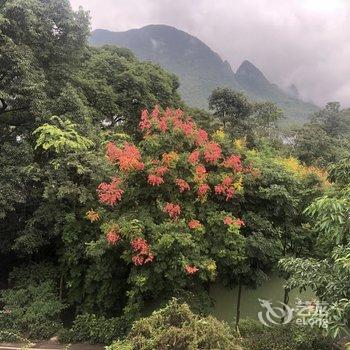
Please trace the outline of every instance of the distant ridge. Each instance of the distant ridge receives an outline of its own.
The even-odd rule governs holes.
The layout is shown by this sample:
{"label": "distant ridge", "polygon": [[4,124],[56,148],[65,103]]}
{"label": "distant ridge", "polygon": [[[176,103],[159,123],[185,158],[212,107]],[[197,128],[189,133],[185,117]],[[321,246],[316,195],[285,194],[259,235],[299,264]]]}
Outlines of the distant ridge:
{"label": "distant ridge", "polygon": [[217,87],[227,87],[237,90],[242,90],[252,98],[256,100],[269,100],[275,102],[283,109],[289,121],[301,122],[306,120],[307,116],[318,109],[315,105],[305,102],[294,96],[285,92],[276,85],[271,83],[257,67],[247,60],[242,63],[235,74],[227,61],[223,61],[220,56],[204,43],[197,38],[183,31],[167,25],[149,25],[139,29],[133,29],[123,32],[116,32],[100,29],[93,31],[90,38],[90,43],[95,46],[99,46],[107,44],[112,44],[128,48],[140,59],[152,61],[159,64],[167,70],[176,74],[180,81],[180,92],[183,98],[189,105],[208,109],[208,98],[212,90]]}

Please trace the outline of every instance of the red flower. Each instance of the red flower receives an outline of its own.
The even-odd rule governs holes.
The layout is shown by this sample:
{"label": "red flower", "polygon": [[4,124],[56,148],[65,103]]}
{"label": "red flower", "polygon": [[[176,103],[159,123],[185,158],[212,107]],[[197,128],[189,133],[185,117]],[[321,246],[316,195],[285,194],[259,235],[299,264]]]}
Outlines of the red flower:
{"label": "red flower", "polygon": [[138,237],[131,242],[131,246],[134,254],[132,258],[134,265],[138,266],[143,265],[154,260],[154,255],[150,252],[150,248],[147,242],[147,241],[140,237]]}
{"label": "red flower", "polygon": [[107,233],[106,238],[107,242],[111,245],[116,245],[119,241],[121,238],[121,237],[116,230],[112,229]]}
{"label": "red flower", "polygon": [[236,171],[237,172],[241,172],[243,169],[240,157],[235,155],[231,155],[230,157],[226,158],[227,159],[223,162],[223,166],[227,168],[230,168]]}
{"label": "red flower", "polygon": [[198,189],[197,193],[200,198],[204,198],[204,197],[210,189],[210,186],[208,184],[204,183],[205,184],[201,184]]}
{"label": "red flower", "polygon": [[225,193],[225,186],[224,186],[221,184],[217,185],[214,187],[214,189],[216,194],[221,194]]}
{"label": "red flower", "polygon": [[159,114],[160,112],[158,104],[157,106],[156,104],[151,114],[151,118],[154,119],[158,119]]}
{"label": "red flower", "polygon": [[220,147],[217,143],[213,142],[208,142],[210,143],[206,143],[204,147],[204,157],[207,163],[214,163],[221,157],[221,153],[222,151]]}
{"label": "red flower", "polygon": [[191,265],[187,265],[185,266],[185,270],[187,274],[192,275],[199,271],[199,269],[195,266],[193,264]]}
{"label": "red flower", "polygon": [[161,166],[157,168],[156,167],[155,171],[154,171],[157,176],[165,176],[163,175],[169,171],[169,169],[165,166]]}
{"label": "red flower", "polygon": [[230,187],[232,185],[233,181],[232,177],[226,176],[223,180],[221,184],[216,185],[214,188],[215,189],[215,193],[218,194],[226,195],[226,201],[234,197],[233,196],[235,191],[234,188]]}
{"label": "red flower", "polygon": [[240,227],[245,226],[245,224],[243,220],[241,219],[237,219],[235,222],[236,225]]}
{"label": "red flower", "polygon": [[198,163],[199,157],[200,154],[198,150],[196,150],[192,152],[188,157],[188,161],[189,163],[194,164]]}
{"label": "red flower", "polygon": [[144,165],[141,161],[141,155],[138,149],[135,145],[129,143],[125,143],[124,146],[123,154],[119,159],[119,165],[121,170],[125,171],[138,170],[142,170],[144,169]]}
{"label": "red flower", "polygon": [[234,194],[234,192],[235,192],[233,188],[227,188],[226,191],[226,201],[227,201],[233,198]]}
{"label": "red flower", "polygon": [[141,119],[139,125],[141,131],[147,131],[151,128],[151,124],[148,118],[148,112],[147,110],[143,110],[141,114]]}
{"label": "red flower", "polygon": [[205,144],[208,140],[208,135],[206,131],[202,129],[199,129],[196,136],[195,143],[199,146]]}
{"label": "red flower", "polygon": [[144,239],[140,237],[139,237],[131,241],[131,246],[134,252],[145,255],[148,255],[149,251],[149,247],[147,241]]}
{"label": "red flower", "polygon": [[180,205],[171,203],[166,203],[163,210],[171,217],[169,218],[175,219],[180,215],[181,211]]}
{"label": "red flower", "polygon": [[202,224],[197,220],[192,219],[192,220],[189,221],[188,226],[191,229],[196,229],[202,227]]}
{"label": "red flower", "polygon": [[148,175],[148,180],[147,180],[150,185],[154,186],[158,186],[164,183],[164,179],[162,177],[151,174]]}
{"label": "red flower", "polygon": [[108,159],[112,162],[117,162],[121,170],[126,172],[134,170],[144,170],[144,165],[141,160],[141,155],[138,149],[135,145],[125,142],[122,150],[110,141],[107,145],[107,155]]}
{"label": "red flower", "polygon": [[206,178],[207,174],[206,169],[203,165],[198,165],[197,167],[196,165],[195,171],[196,175],[195,177],[196,181],[202,181]]}
{"label": "red flower", "polygon": [[166,118],[160,118],[159,121],[158,126],[159,128],[163,133],[167,131],[168,127],[168,126]]}
{"label": "red flower", "polygon": [[223,224],[230,225],[231,225],[235,223],[235,222],[232,217],[228,216],[226,216],[223,221],[225,223]]}
{"label": "red flower", "polygon": [[178,186],[180,190],[180,193],[182,193],[188,190],[190,190],[190,187],[188,183],[184,180],[180,178],[178,178],[177,180],[176,178],[176,183]]}
{"label": "red flower", "polygon": [[227,176],[223,179],[222,184],[224,186],[230,186],[233,182],[233,181],[232,177],[228,176]]}
{"label": "red flower", "polygon": [[113,163],[117,162],[122,153],[122,150],[117,147],[113,142],[108,142],[106,146],[106,155],[110,162],[111,161]]}
{"label": "red flower", "polygon": [[195,125],[194,123],[190,121],[185,122],[179,121],[181,122],[177,122],[176,125],[186,136],[192,135],[194,131],[195,127]]}
{"label": "red flower", "polygon": [[122,195],[124,192],[124,190],[118,187],[121,183],[121,179],[117,178],[113,179],[111,183],[102,183],[99,185],[97,190],[100,202],[112,206],[117,202],[121,200]]}

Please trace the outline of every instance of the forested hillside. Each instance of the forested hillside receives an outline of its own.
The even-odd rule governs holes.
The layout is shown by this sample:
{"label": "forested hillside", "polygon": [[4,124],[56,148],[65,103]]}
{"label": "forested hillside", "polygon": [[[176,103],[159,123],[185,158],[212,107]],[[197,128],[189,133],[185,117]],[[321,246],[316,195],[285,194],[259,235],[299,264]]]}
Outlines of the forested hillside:
{"label": "forested hillside", "polygon": [[140,60],[149,60],[159,64],[167,70],[176,74],[180,80],[180,93],[182,97],[189,105],[206,109],[208,108],[208,98],[212,90],[219,86],[233,89],[238,91],[242,90],[249,96],[258,101],[273,101],[283,109],[288,120],[284,122],[290,124],[304,122],[312,112],[317,111],[318,107],[310,103],[305,103],[296,96],[292,97],[274,84],[270,83],[258,69],[251,63],[247,61],[243,62],[235,74],[227,61],[223,61],[218,54],[213,51],[205,44],[195,37],[175,28],[163,25],[150,25],[139,29],[134,29],[124,32],[115,32],[99,29],[92,32],[90,41],[93,46],[100,46],[106,44],[113,44],[131,49]]}
{"label": "forested hillside", "polygon": [[[17,342],[28,347],[30,342],[54,337],[67,348],[73,343],[108,345],[109,350],[152,349],[323,350],[348,342],[346,332],[350,324],[349,245],[350,114],[334,101],[310,117],[305,125],[286,134],[278,128],[284,111],[271,101],[254,101],[241,92],[222,86],[209,91],[209,111],[189,107],[179,96],[179,79],[156,64],[139,60],[127,49],[114,46],[92,47],[88,44],[90,29],[89,14],[82,9],[74,12],[67,0],[6,0],[0,4],[0,342]],[[302,325],[278,315],[271,327],[245,316],[242,301],[250,291],[263,285],[273,274],[282,277],[285,308],[293,290],[308,288],[314,294],[307,324]],[[226,305],[236,310],[234,321],[227,323],[213,316],[217,300],[210,295],[213,285],[228,289],[237,288],[234,305]],[[326,303],[329,313],[326,328],[311,322],[318,316],[312,305]],[[214,55],[210,65],[221,60]]]}

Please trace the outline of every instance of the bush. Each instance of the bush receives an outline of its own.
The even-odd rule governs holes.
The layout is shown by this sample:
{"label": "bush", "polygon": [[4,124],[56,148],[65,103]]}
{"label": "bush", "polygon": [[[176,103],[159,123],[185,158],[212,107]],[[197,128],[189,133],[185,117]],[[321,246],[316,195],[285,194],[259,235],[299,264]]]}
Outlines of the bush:
{"label": "bush", "polygon": [[93,314],[83,314],[77,316],[73,323],[73,326],[68,330],[62,330],[59,335],[59,340],[65,343],[78,342],[89,342],[93,344],[97,343],[106,344],[110,344],[114,340],[125,335],[127,330],[128,323],[121,317],[111,318],[99,317]]}
{"label": "bush", "polygon": [[228,325],[212,317],[202,317],[191,312],[187,304],[181,304],[174,298],[165,308],[155,312],[150,316],[136,321],[133,326],[125,341],[114,342],[108,349],[111,350],[130,350],[128,349],[141,350],[171,349],[175,350],[196,349],[214,349],[229,350],[239,349],[238,340],[234,338],[233,333]]}
{"label": "bush", "polygon": [[49,282],[44,282],[37,286],[30,285],[26,288],[14,289],[10,289],[2,291],[0,300],[3,302],[8,313],[2,313],[2,322],[11,324],[11,328],[18,329],[23,333],[28,333],[29,338],[38,339],[43,339],[48,338],[57,332],[62,326],[59,318],[60,314],[64,307],[55,294],[53,285]]}
{"label": "bush", "polygon": [[330,339],[324,337],[320,329],[316,328],[310,328],[305,326],[287,325],[283,326],[279,325],[269,328],[265,327],[257,321],[251,320],[243,320],[240,324],[240,331],[243,338],[243,343],[246,350],[315,350],[328,350],[332,349],[332,344]]}
{"label": "bush", "polygon": [[15,332],[9,330],[5,330],[1,329],[0,332],[0,342],[12,343],[17,342],[27,342],[27,340],[21,337],[21,335]]}
{"label": "bush", "polygon": [[241,319],[239,323],[239,328],[240,334],[243,338],[248,337],[253,334],[260,334],[266,331],[266,327],[260,322],[256,320],[252,319]]}

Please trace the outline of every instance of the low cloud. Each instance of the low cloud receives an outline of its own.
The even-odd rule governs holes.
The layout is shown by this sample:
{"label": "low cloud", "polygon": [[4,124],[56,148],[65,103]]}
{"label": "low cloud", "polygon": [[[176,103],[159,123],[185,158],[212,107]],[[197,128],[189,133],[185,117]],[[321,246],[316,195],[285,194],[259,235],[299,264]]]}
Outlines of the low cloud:
{"label": "low cloud", "polygon": [[249,1],[243,0],[199,0],[195,1],[181,0],[111,0],[71,0],[74,9],[81,5],[91,13],[93,29],[99,28],[120,31],[137,28],[150,24],[169,24],[190,33],[206,43],[224,59],[229,60],[234,70],[246,58],[262,70],[270,80],[282,86],[287,86],[292,83],[296,85],[304,98],[323,106],[328,101],[340,101],[344,107],[350,107],[350,2],[346,0],[253,0]]}

